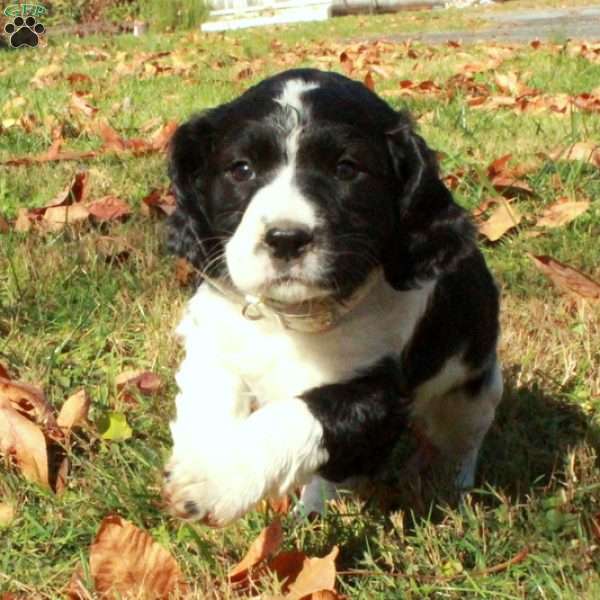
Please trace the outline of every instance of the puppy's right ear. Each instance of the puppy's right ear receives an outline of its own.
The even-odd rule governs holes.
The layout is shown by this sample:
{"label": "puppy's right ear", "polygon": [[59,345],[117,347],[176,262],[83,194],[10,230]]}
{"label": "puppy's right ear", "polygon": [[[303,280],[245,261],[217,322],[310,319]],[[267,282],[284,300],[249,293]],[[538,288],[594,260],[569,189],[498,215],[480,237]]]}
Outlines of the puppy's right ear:
{"label": "puppy's right ear", "polygon": [[169,172],[177,204],[175,212],[167,220],[168,231],[167,246],[170,252],[185,258],[201,271],[206,267],[212,257],[218,252],[216,240],[210,224],[210,208],[207,201],[207,178],[209,166],[209,159],[213,150],[215,128],[211,121],[210,114],[192,118],[177,129],[170,143]]}

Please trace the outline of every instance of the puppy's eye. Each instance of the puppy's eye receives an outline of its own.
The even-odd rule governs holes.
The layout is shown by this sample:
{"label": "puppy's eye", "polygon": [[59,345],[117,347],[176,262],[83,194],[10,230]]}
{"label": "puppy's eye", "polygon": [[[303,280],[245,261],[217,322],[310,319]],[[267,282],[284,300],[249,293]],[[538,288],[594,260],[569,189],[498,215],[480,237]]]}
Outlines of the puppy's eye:
{"label": "puppy's eye", "polygon": [[229,172],[232,178],[237,182],[244,182],[249,180],[253,178],[255,174],[249,162],[245,161],[238,161],[233,163],[229,169]]}
{"label": "puppy's eye", "polygon": [[359,169],[357,164],[350,160],[345,159],[338,162],[336,166],[336,177],[341,180],[346,181],[350,181],[356,178],[359,173]]}

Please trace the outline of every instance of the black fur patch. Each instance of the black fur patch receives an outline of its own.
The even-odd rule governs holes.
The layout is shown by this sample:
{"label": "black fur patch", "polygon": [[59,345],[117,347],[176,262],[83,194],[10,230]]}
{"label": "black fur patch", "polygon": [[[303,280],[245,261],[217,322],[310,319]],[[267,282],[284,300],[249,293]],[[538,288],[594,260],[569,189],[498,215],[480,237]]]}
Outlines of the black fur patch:
{"label": "black fur patch", "polygon": [[339,482],[354,475],[372,476],[384,465],[406,424],[409,404],[403,379],[395,361],[391,358],[386,358],[371,369],[347,382],[327,385],[307,391],[300,396],[307,404],[310,411],[321,424],[324,432],[324,446],[329,454],[329,460],[318,472],[328,480]]}

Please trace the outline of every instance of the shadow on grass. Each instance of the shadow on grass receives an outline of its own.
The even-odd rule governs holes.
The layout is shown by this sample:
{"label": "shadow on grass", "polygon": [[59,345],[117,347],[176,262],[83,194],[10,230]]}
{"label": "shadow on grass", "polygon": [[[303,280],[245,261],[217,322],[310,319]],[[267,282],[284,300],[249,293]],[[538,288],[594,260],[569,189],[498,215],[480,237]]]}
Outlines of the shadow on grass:
{"label": "shadow on grass", "polygon": [[500,490],[513,500],[521,499],[533,490],[542,488],[550,484],[554,475],[563,471],[570,451],[585,444],[595,451],[596,457],[600,456],[600,430],[592,424],[590,419],[580,407],[573,403],[547,393],[540,386],[518,387],[511,373],[505,373],[505,393],[495,421],[486,438],[480,456],[478,471],[478,485],[488,484]]}
{"label": "shadow on grass", "polygon": [[[551,493],[564,478],[570,454],[574,449],[585,447],[594,450],[597,464],[600,453],[600,431],[578,405],[544,392],[543,388],[536,386],[523,387],[517,385],[512,373],[505,373],[505,392],[494,423],[487,435],[481,451],[477,473],[477,488],[484,489],[490,487],[514,504],[525,501],[528,496]],[[340,543],[340,539],[344,540],[345,555],[349,557],[360,556],[369,534],[373,534],[382,524],[386,529],[392,525],[390,517],[394,511],[403,510],[404,524],[410,531],[422,518],[437,524],[446,516],[448,507],[455,508],[459,505],[459,496],[452,483],[452,467],[439,462],[421,476],[402,471],[402,463],[415,447],[414,440],[409,440],[396,449],[393,465],[380,482],[368,485],[362,496],[367,502],[360,516],[360,525],[349,526],[349,516],[342,516],[329,532],[327,543]],[[472,497],[490,508],[500,502],[496,496],[487,492],[479,493],[475,490]],[[349,558],[348,566],[353,564],[353,558]]]}

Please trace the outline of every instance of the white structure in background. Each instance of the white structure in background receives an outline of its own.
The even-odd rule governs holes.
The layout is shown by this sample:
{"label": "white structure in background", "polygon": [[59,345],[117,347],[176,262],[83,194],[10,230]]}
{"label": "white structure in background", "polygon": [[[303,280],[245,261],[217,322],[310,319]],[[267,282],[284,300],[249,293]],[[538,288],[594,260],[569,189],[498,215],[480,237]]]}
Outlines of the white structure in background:
{"label": "white structure in background", "polygon": [[327,19],[331,16],[332,0],[209,0],[209,6],[211,7],[210,20],[202,24],[202,31],[218,31],[284,23],[311,21],[322,21]]}
{"label": "white structure in background", "polygon": [[[207,0],[211,9],[210,16],[211,20],[202,24],[202,31],[218,31],[273,24],[308,21],[322,21],[334,16],[358,13],[369,14],[392,12],[403,10],[443,8],[447,0]],[[450,2],[489,2],[492,0],[450,0]]]}

